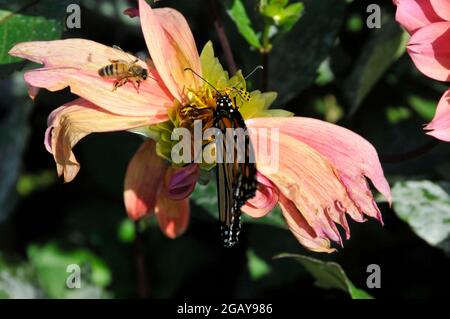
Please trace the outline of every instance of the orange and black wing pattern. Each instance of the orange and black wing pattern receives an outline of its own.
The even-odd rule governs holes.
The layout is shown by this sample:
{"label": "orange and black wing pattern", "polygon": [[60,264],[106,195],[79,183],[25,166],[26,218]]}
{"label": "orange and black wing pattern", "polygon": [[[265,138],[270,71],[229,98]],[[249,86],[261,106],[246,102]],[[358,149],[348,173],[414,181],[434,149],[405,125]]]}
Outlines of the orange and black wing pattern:
{"label": "orange and black wing pattern", "polygon": [[[241,208],[246,201],[254,197],[257,189],[256,172],[256,165],[254,161],[253,148],[247,130],[244,119],[237,109],[233,107],[233,103],[229,96],[221,96],[217,99],[214,123],[216,128],[220,130],[222,138],[218,140],[222,143],[222,148],[218,148],[216,169],[218,200],[219,217],[221,233],[221,242],[224,247],[234,247],[238,242],[241,229]],[[227,132],[234,132],[237,128],[244,132],[243,139],[239,140],[234,134],[230,137],[234,139],[231,149],[227,149]],[[238,153],[239,143],[242,143],[244,154],[240,161]],[[230,151],[234,154],[231,161],[226,157],[230,155]]]}

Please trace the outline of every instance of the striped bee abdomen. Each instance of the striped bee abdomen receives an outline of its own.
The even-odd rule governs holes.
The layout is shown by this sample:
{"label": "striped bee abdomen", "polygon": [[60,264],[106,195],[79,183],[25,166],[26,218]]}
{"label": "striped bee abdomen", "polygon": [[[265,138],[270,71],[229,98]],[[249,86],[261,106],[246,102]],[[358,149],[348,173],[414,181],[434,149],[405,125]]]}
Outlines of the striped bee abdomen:
{"label": "striped bee abdomen", "polygon": [[98,74],[102,77],[116,77],[121,74],[127,71],[127,65],[122,63],[112,63],[98,70]]}

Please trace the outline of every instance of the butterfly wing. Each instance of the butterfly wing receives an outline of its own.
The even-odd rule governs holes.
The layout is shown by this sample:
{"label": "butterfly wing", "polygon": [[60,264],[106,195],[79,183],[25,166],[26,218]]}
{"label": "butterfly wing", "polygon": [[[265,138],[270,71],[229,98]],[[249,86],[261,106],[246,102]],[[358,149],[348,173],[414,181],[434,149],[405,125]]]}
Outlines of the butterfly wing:
{"label": "butterfly wing", "polygon": [[[256,166],[252,158],[253,149],[248,135],[244,133],[245,141],[244,149],[245,151],[245,159],[242,164],[238,162],[238,153],[236,136],[233,135],[234,140],[233,149],[227,149],[227,129],[236,129],[241,128],[247,134],[247,130],[244,120],[238,110],[234,109],[230,98],[225,96],[218,99],[216,108],[215,121],[215,125],[220,131],[222,135],[220,141],[222,144],[222,148],[218,147],[216,171],[218,196],[218,200],[219,218],[221,230],[221,242],[224,247],[232,247],[238,243],[241,226],[241,208],[247,200],[255,196],[256,190]],[[232,162],[227,161],[227,156],[231,151],[234,154]]]}

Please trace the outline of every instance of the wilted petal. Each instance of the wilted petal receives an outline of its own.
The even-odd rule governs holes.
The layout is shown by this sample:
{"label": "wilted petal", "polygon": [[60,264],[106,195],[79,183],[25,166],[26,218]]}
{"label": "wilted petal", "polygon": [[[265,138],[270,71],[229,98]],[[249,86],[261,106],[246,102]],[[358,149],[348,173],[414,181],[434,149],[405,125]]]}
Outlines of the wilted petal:
{"label": "wilted petal", "polygon": [[62,106],[52,112],[49,117],[48,122],[48,128],[46,132],[45,143],[46,147],[53,155],[57,165],[58,176],[64,175],[65,182],[69,182],[74,179],[79,170],[80,166],[71,150],[77,143],[81,139],[90,133],[99,132],[120,131],[142,126],[153,124],[160,120],[149,117],[143,117],[121,116],[106,112],[101,108],[83,99],[77,99]]}
{"label": "wilted petal", "polygon": [[170,238],[174,239],[184,233],[187,228],[189,221],[189,215],[190,211],[189,206],[189,200],[188,198],[181,200],[175,200],[171,199],[162,192],[158,197],[157,203],[155,209],[155,213],[160,227],[163,233]]}
{"label": "wilted petal", "polygon": [[450,142],[450,90],[448,90],[441,99],[438,105],[434,119],[424,128],[430,131],[426,133],[432,136],[441,140]]}
{"label": "wilted petal", "polygon": [[24,77],[29,85],[40,88],[45,88],[51,91],[61,90],[69,85],[72,92],[113,113],[125,115],[144,116],[160,116],[167,113],[167,106],[173,104],[173,98],[161,82],[153,80],[159,78],[155,70],[148,66],[142,61],[138,61],[139,65],[147,69],[150,76],[142,82],[138,93],[134,87],[129,83],[112,92],[114,80],[102,79],[97,73],[100,68],[109,64],[111,59],[131,61],[134,57],[120,50],[87,40],[79,39],[67,39],[65,40],[26,42],[15,45],[8,54],[27,59],[44,65],[44,68],[36,69],[26,72]]}
{"label": "wilted petal", "polygon": [[169,167],[165,175],[165,187],[168,197],[174,200],[181,200],[187,198],[193,191],[198,180],[200,175],[199,168],[197,164],[191,164],[184,167],[180,168]]}
{"label": "wilted petal", "polygon": [[[279,156],[279,166],[277,170],[264,159],[266,155],[259,150],[259,144],[255,145],[258,171],[266,177],[278,188],[280,196],[282,195],[288,200],[294,203],[297,209],[303,216],[306,221],[314,231],[317,237],[328,238],[339,243],[343,243],[335,223],[340,224],[345,230],[348,238],[349,231],[345,215],[346,212],[353,216],[358,214],[358,209],[355,205],[330,162],[311,147],[301,141],[286,134],[279,133],[279,154],[269,154],[270,157]],[[272,136],[267,134],[266,130],[251,130],[251,137],[253,142],[266,139],[271,140]]]}
{"label": "wilted petal", "polygon": [[202,85],[201,80],[191,72],[185,71],[186,68],[190,68],[199,74],[201,74],[200,60],[194,39],[188,24],[182,14],[175,10],[169,8],[153,9],[143,0],[139,0],[139,13],[141,21],[141,25],[145,40],[154,64],[165,84],[170,91],[179,101],[183,101],[186,88],[196,89]]}
{"label": "wilted petal", "polygon": [[407,50],[417,68],[426,75],[434,79],[442,81],[450,81],[450,22],[440,22],[438,23],[434,23],[418,30],[411,38],[408,44]]}
{"label": "wilted petal", "polygon": [[447,21],[450,21],[450,1],[448,0],[428,0],[430,1],[433,8],[437,15],[438,15],[443,19]]}
{"label": "wilted petal", "polygon": [[135,221],[153,212],[155,208],[156,201],[162,182],[165,171],[167,167],[163,160],[156,153],[156,143],[152,140],[147,140],[139,149],[133,157],[128,166],[125,179],[124,190],[124,200],[126,209],[129,217]]}
{"label": "wilted petal", "polygon": [[258,185],[258,189],[255,196],[251,199],[247,201],[245,205],[242,207],[242,211],[254,218],[260,218],[264,216],[272,210],[278,202],[278,191],[274,185],[265,177],[261,174],[259,172],[257,176]]}
{"label": "wilted petal", "polygon": [[312,251],[319,252],[323,252],[330,253],[335,251],[335,249],[331,248],[329,239],[327,238],[317,236],[313,228],[310,226],[296,206],[292,201],[288,199],[282,194],[280,194],[280,199],[279,203],[282,210],[283,215],[288,226],[291,231],[300,243],[305,247]]}
{"label": "wilted petal", "polygon": [[[270,127],[277,128],[283,133],[291,136],[305,143],[314,149],[327,159],[334,167],[339,178],[347,190],[348,194],[358,209],[357,211],[349,210],[348,212],[354,220],[359,221],[365,220],[363,214],[377,218],[381,221],[381,215],[377,206],[373,199],[370,189],[365,177],[368,177],[372,182],[377,190],[381,192],[387,199],[390,203],[391,199],[390,187],[384,176],[382,168],[376,151],[372,145],[363,138],[351,131],[333,124],[315,119],[299,117],[293,117],[291,118],[257,118],[246,122],[249,127]],[[336,207],[342,207],[342,202],[336,201]]]}
{"label": "wilted petal", "polygon": [[[420,28],[428,25],[432,23],[437,22],[443,21],[442,18],[437,15],[437,13],[430,2],[430,0],[393,0],[397,7],[396,14],[396,19],[411,35]],[[437,2],[442,2],[442,0],[437,0]]]}

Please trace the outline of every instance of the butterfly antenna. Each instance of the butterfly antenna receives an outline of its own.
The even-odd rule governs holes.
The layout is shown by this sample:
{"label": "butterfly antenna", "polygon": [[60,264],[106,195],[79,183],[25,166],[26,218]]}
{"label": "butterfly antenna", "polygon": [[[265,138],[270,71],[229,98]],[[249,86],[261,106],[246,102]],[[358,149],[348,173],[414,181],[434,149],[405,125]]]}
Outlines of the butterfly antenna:
{"label": "butterfly antenna", "polygon": [[265,68],[261,65],[259,65],[257,66],[246,76],[245,76],[244,80],[246,80],[258,70],[260,70],[261,68],[261,70]]}
{"label": "butterfly antenna", "polygon": [[237,83],[234,87],[236,87],[242,83],[244,81],[245,81],[258,70],[261,69],[263,69],[263,66],[261,65],[259,65],[253,69],[248,75],[244,77],[244,79]]}
{"label": "butterfly antenna", "polygon": [[194,69],[189,68],[185,68],[184,71],[190,71],[194,74],[201,79],[210,86],[220,95],[222,94],[209,82],[193,70]]}
{"label": "butterfly antenna", "polygon": [[255,67],[248,75],[244,77],[244,79],[239,82],[234,86],[232,88],[241,98],[244,102],[245,100],[239,91],[236,87],[242,83],[244,81],[245,81],[258,70],[261,69],[263,69],[263,66],[261,65],[259,65]]}

